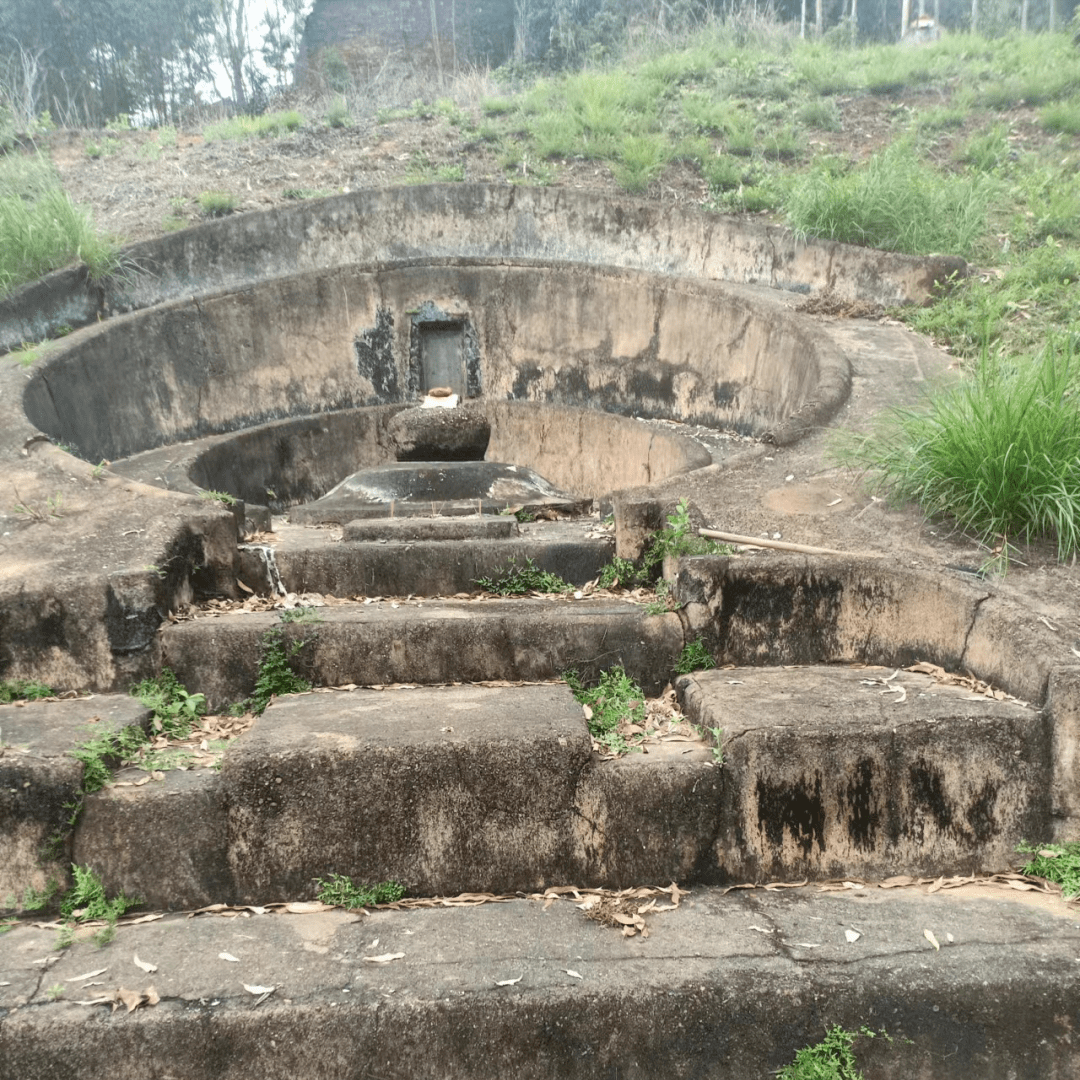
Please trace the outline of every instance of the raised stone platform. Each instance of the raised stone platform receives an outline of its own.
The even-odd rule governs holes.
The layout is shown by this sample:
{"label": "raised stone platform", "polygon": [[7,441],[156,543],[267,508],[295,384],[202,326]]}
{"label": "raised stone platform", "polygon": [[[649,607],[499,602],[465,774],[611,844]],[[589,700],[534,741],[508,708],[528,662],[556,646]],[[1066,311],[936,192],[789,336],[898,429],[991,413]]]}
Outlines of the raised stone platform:
{"label": "raised stone platform", "polygon": [[[586,919],[573,900],[524,900],[478,907],[370,913],[253,914],[166,919],[119,928],[115,941],[100,950],[87,941],[55,954],[57,931],[23,924],[0,938],[0,1080],[142,1080],[150,1074],[196,1080],[294,1080],[298,1077],[473,1080],[587,1080],[691,1076],[727,1080],[770,1076],[833,1025],[884,1030],[891,1037],[858,1042],[859,1064],[873,1080],[1071,1080],[1080,1070],[1075,1032],[1080,1021],[1080,933],[1073,910],[1047,897],[1037,906],[1006,890],[967,889],[927,896],[924,889],[854,889],[822,895],[813,888],[775,892],[693,889],[675,909],[644,914],[651,935],[630,937]],[[154,986],[161,1003],[130,1013],[107,1004],[121,986],[138,993]],[[148,975],[131,961],[134,954],[157,967]]]}

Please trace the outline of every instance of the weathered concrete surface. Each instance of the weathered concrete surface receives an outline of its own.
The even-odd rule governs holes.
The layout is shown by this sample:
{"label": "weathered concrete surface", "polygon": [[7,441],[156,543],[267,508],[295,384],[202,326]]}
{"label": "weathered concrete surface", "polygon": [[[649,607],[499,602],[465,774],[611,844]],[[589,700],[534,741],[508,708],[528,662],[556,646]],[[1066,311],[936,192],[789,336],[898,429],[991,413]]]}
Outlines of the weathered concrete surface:
{"label": "weathered concrete surface", "polygon": [[[677,910],[647,916],[652,936],[628,938],[586,919],[571,902],[520,901],[476,908],[376,912],[362,918],[344,913],[181,918],[119,928],[116,941],[102,949],[78,942],[46,970],[34,962],[51,955],[57,934],[25,924],[0,938],[0,1027],[1,1080],[142,1080],[150,1073],[194,1080],[293,1080],[297,1077],[476,1080],[685,1076],[727,1080],[770,1076],[801,1048],[820,1041],[827,1026],[884,1028],[895,1041],[858,1042],[859,1065],[872,1080],[1071,1080],[1080,1070],[1075,1032],[1080,1022],[1080,935],[1074,913],[1062,905],[1036,907],[1017,896],[972,889],[929,896],[910,890],[860,890],[821,896],[808,889],[749,893],[694,889]],[[162,1003],[130,1013],[74,1003],[154,985]],[[276,988],[262,1004],[243,984]],[[147,976],[130,961],[134,953],[159,968]],[[363,956],[405,954],[384,965],[365,962]],[[83,983],[66,981],[102,967],[108,971]],[[931,930],[942,947],[936,952],[923,935]],[[844,936],[853,926],[862,935],[852,944]],[[46,993],[53,985],[65,988],[56,1001]]]}
{"label": "weathered concrete surface", "polygon": [[[74,834],[71,862],[92,868],[105,883],[107,894],[139,897],[146,906],[160,910],[189,909],[233,900],[235,891],[227,858],[227,830],[224,795],[218,774],[209,770],[164,772],[164,778],[138,787],[109,787],[87,797]],[[118,780],[131,780],[146,776],[140,770],[128,769],[116,775]]]}
{"label": "weathered concrete surface", "polygon": [[344,542],[357,542],[377,540],[399,541],[408,540],[432,540],[447,541],[477,539],[503,539],[518,535],[518,521],[511,515],[483,515],[472,517],[454,517],[450,518],[428,517],[388,518],[352,521],[344,525],[343,538]]}
{"label": "weathered concrete surface", "polygon": [[371,691],[306,695],[278,702],[228,749],[221,775],[228,794],[229,857],[241,901],[264,902],[311,894],[314,879],[342,872],[357,881],[396,880],[407,882],[418,894],[531,890],[565,878],[571,847],[568,820],[578,776],[592,761],[592,744],[580,707],[564,684],[509,688],[430,688],[392,693]]}
{"label": "weathered concrete surface", "polygon": [[1053,826],[1056,841],[1073,841],[1080,833],[1080,667],[1058,667],[1050,676],[1046,709],[1053,721],[1052,748],[1053,775],[1051,791]]}
{"label": "weathered concrete surface", "polygon": [[809,668],[736,668],[698,673],[679,681],[688,719],[704,728],[723,728],[725,803],[715,843],[715,862],[735,880],[859,875],[887,877],[899,867],[912,874],[952,874],[1007,869],[1021,839],[1049,835],[1052,735],[1048,716],[1013,703],[972,695],[966,688],[936,684],[930,676],[884,668],[813,667]]}
{"label": "weathered concrete surface", "polygon": [[692,627],[705,633],[725,662],[759,665],[858,662],[906,666],[925,659],[951,670],[969,672],[1035,704],[1045,700],[1049,673],[1054,667],[1074,665],[1076,659],[1067,643],[1039,631],[1039,620],[1010,601],[993,596],[994,586],[932,571],[901,568],[884,558],[773,555],[763,558],[698,557],[680,560],[675,593],[686,606]]}
{"label": "weathered concrete surface", "polygon": [[60,326],[81,327],[104,317],[185,297],[200,297],[298,273],[394,259],[505,258],[592,262],[653,272],[762,285],[801,292],[829,291],[842,299],[863,299],[885,304],[924,303],[949,276],[966,273],[964,260],[946,257],[917,258],[817,240],[798,241],[788,230],[739,218],[689,212],[685,204],[658,205],[563,189],[518,189],[504,185],[457,184],[366,190],[262,213],[244,214],[132,246],[126,255],[144,272],[91,285],[83,268],[54,273],[0,301],[0,350],[52,336]]}
{"label": "weathered concrete surface", "polygon": [[317,686],[381,685],[405,682],[435,684],[496,680],[539,681],[555,678],[574,666],[586,680],[618,663],[649,693],[661,690],[685,642],[678,614],[650,616],[634,603],[590,600],[556,602],[530,599],[467,601],[402,601],[396,608],[387,602],[320,608],[321,624],[282,623],[274,614],[231,615],[180,622],[162,631],[163,660],[184,684],[205,694],[212,710],[248,696],[254,689],[263,634],[279,629],[287,642],[307,641],[292,660],[296,669]]}
{"label": "weathered concrete surface", "polygon": [[32,424],[53,438],[77,445],[88,460],[113,460],[159,446],[289,417],[375,405],[414,403],[422,390],[408,312],[429,302],[465,321],[478,346],[477,396],[492,400],[527,400],[771,434],[781,444],[828,420],[844,400],[850,384],[849,366],[821,327],[763,289],[585,265],[434,262],[428,265],[362,265],[268,281],[244,290],[164,304],[86,328],[54,345],[24,382],[23,405]]}
{"label": "weathered concrete surface", "polygon": [[196,596],[232,595],[237,523],[230,512],[189,496],[174,496],[97,469],[44,441],[29,442],[36,435],[7,393],[21,378],[13,364],[0,367],[0,450],[5,486],[0,507],[0,678],[35,678],[58,690],[110,690],[155,673],[160,663],[156,630],[167,614]]}
{"label": "weathered concrete surface", "polygon": [[[397,450],[389,430],[401,405],[365,407],[273,422],[244,430],[145,451],[115,462],[115,471],[139,481],[193,494],[203,490],[224,490],[252,504],[267,504],[277,511],[320,498],[349,473],[391,462]],[[468,403],[463,412],[483,415],[497,433],[490,459],[535,468],[558,486],[589,498],[625,485],[648,484],[712,464],[710,454],[698,443],[677,433],[660,431],[630,419],[588,409],[485,400]]]}
{"label": "weathered concrete surface", "polygon": [[[476,592],[479,578],[499,578],[507,571],[524,567],[528,558],[541,570],[551,572],[578,587],[595,578],[614,553],[612,538],[588,535],[585,528],[572,522],[550,522],[516,537],[471,539],[467,542],[448,543],[442,540],[333,541],[317,531],[309,538],[293,535],[274,544],[273,555],[281,581],[289,592],[314,592],[340,596],[451,596],[464,592]],[[241,550],[241,578],[251,589],[269,592],[264,553],[256,547]]]}
{"label": "weathered concrete surface", "polygon": [[17,907],[25,889],[43,890],[50,879],[66,884],[71,864],[72,834],[71,819],[80,799],[84,766],[67,753],[99,734],[135,726],[146,727],[151,713],[132,697],[109,695],[54,702],[30,702],[0,706],[0,909]]}

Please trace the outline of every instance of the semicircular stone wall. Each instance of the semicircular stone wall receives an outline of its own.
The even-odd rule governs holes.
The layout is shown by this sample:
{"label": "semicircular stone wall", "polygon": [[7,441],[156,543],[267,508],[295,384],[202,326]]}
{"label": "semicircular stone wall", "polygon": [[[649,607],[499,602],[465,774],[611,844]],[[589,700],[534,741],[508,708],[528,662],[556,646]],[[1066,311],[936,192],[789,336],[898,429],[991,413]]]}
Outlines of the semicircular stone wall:
{"label": "semicircular stone wall", "polygon": [[845,397],[849,383],[848,363],[824,333],[763,292],[728,284],[604,267],[520,261],[513,263],[460,260],[342,267],[279,278],[204,298],[165,303],[90,327],[53,351],[23,391],[25,413],[34,426],[92,461],[120,459],[152,448],[291,417],[359,407],[415,402],[426,387],[417,341],[425,326],[451,326],[460,330],[469,395],[492,401],[522,401],[587,407],[630,416],[678,420],[792,441],[806,425],[822,423]]}

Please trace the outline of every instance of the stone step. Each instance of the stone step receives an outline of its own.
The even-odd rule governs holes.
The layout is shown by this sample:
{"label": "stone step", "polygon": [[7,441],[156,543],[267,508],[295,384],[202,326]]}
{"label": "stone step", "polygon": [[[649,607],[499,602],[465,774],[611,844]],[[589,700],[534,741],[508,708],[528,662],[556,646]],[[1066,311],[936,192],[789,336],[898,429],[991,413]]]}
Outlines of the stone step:
{"label": "stone step", "polygon": [[[397,538],[401,529],[386,528],[381,538],[352,541],[347,536],[367,533],[363,522],[348,527],[344,541],[328,530],[287,528],[278,544],[240,546],[240,577],[249,587],[266,595],[279,584],[288,592],[315,592],[341,596],[443,596],[476,591],[479,578],[496,579],[531,560],[538,569],[558,576],[578,587],[595,578],[614,555],[614,537],[594,534],[594,523],[554,522],[525,527],[519,535],[489,537],[478,536],[460,540]],[[473,522],[476,518],[442,520]]]}
{"label": "stone step", "polygon": [[1010,867],[1020,840],[1049,836],[1049,735],[1042,715],[1013,703],[967,696],[918,673],[832,668],[713,671],[681,680],[688,718],[722,743],[722,766],[710,742],[646,743],[646,752],[606,761],[594,753],[581,708],[563,683],[514,687],[433,687],[312,693],[277,699],[227,750],[221,772],[168,773],[163,781],[90,795],[76,831],[72,857],[100,874],[110,891],[140,896],[158,908],[181,908],[227,901],[254,904],[314,896],[316,880],[337,873],[362,881],[399,880],[415,894],[530,891],[565,882],[617,889],[646,879],[713,884],[843,877],[992,872]]}
{"label": "stone step", "polygon": [[857,874],[886,877],[897,872],[939,874],[993,871],[1009,864],[1019,840],[1050,836],[1053,726],[1048,712],[938,682],[927,674],[877,667],[828,665],[804,667],[732,668],[702,672],[678,680],[687,719],[704,729],[721,729],[727,792],[724,821],[716,842],[716,862],[741,880],[820,878]]}
{"label": "stone step", "polygon": [[[0,938],[0,1080],[140,1080],[150,1074],[197,1080],[293,1080],[297,1077],[472,1080],[576,1080],[686,1076],[733,1080],[771,1076],[833,1025],[888,1033],[856,1044],[859,1067],[876,1080],[1060,1080],[1080,1074],[1080,1045],[1075,1037],[1080,997],[1080,934],[1074,912],[1059,900],[986,887],[925,894],[925,888],[868,888],[823,894],[811,887],[777,891],[694,888],[671,911],[669,895],[654,896],[658,909],[643,915],[650,937],[631,936],[587,918],[574,897],[416,910],[226,913],[118,926],[114,941],[100,949],[83,934],[67,950],[56,952],[57,932],[25,921]],[[161,1001],[130,1012],[109,1006],[120,986],[140,994],[153,987]],[[147,974],[132,963],[135,956],[157,968]]]}
{"label": "stone step", "polygon": [[685,642],[682,623],[677,613],[651,616],[640,605],[616,600],[481,599],[337,604],[317,609],[318,623],[283,622],[275,613],[222,614],[172,624],[162,631],[163,661],[190,690],[204,693],[211,711],[248,697],[255,687],[264,635],[279,632],[287,643],[306,642],[291,659],[296,670],[316,686],[550,680],[575,667],[586,680],[611,666],[620,665],[649,693],[657,693],[668,680]]}
{"label": "stone step", "polygon": [[37,701],[0,705],[0,909],[18,907],[27,890],[43,891],[51,878],[65,888],[72,859],[72,831],[69,823],[77,807],[83,783],[84,764],[69,755],[71,750],[108,732],[117,732],[132,726],[147,729],[151,714],[140,702],[126,695],[99,695],[60,701]]}

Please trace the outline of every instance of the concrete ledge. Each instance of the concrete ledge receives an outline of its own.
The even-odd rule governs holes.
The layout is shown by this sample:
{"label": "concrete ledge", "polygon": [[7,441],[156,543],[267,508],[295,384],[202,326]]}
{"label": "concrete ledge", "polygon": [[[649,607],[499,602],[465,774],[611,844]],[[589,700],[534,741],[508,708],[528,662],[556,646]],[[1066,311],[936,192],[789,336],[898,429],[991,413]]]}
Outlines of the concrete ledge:
{"label": "concrete ledge", "polygon": [[679,560],[675,595],[691,612],[693,628],[705,632],[724,662],[758,665],[859,662],[903,666],[927,659],[949,670],[968,672],[1037,705],[1045,700],[1050,670],[1075,665],[1076,659],[1065,643],[1040,631],[1036,620],[1015,604],[995,596],[992,584],[973,583],[938,572],[899,569],[883,558],[777,555],[762,557],[699,557]]}
{"label": "concrete ledge", "polygon": [[883,668],[812,667],[799,669],[739,668],[697,673],[678,682],[689,720],[705,728],[723,728],[725,803],[715,847],[715,863],[734,880],[841,876],[886,877],[894,873],[942,875],[997,871],[1010,867],[1019,841],[1050,834],[1051,726],[1046,714],[1007,702],[972,695],[964,688],[938,684],[929,676]]}
{"label": "concrete ledge", "polygon": [[[213,771],[166,771],[163,779],[138,787],[110,787],[87,797],[74,836],[72,861],[93,868],[106,884],[108,894],[137,897],[148,907],[160,910],[189,909],[233,900],[235,891],[227,859],[227,832],[224,797],[219,775]],[[134,769],[118,775],[118,780],[143,775]]]}
{"label": "concrete ledge", "polygon": [[239,899],[253,904],[311,894],[315,878],[343,872],[358,881],[400,880],[420,895],[481,891],[533,890],[573,876],[568,819],[578,776],[592,761],[592,744],[580,707],[564,684],[511,688],[437,688],[406,691],[307,695],[278,701],[228,750],[221,775],[228,793],[229,855]]}
{"label": "concrete ledge", "polygon": [[344,525],[343,538],[344,542],[357,542],[381,540],[435,540],[442,541],[476,539],[504,539],[518,535],[518,523],[513,516],[485,516],[469,518],[462,517],[444,518],[388,518],[352,521]]}
{"label": "concrete ledge", "polygon": [[147,727],[151,713],[137,701],[128,696],[100,696],[56,702],[30,702],[20,705],[0,705],[0,909],[17,907],[25,889],[43,890],[51,878],[63,886],[67,882],[72,860],[72,832],[71,819],[79,804],[84,765],[67,754],[96,735],[132,727]]}
{"label": "concrete ledge", "polygon": [[510,188],[505,185],[458,184],[365,190],[265,212],[240,215],[132,246],[124,253],[142,272],[90,284],[84,268],[60,271],[22,289],[0,302],[0,351],[51,336],[62,326],[81,327],[111,313],[130,311],[182,297],[201,296],[307,270],[394,259],[482,257],[586,260],[655,272],[685,274],[804,292],[829,290],[842,299],[865,299],[884,304],[923,303],[953,275],[967,272],[963,260],[947,257],[917,258],[813,239],[799,241],[789,230],[733,217],[688,212],[685,206],[672,207],[563,189]]}
{"label": "concrete ledge", "polygon": [[[988,889],[925,896],[910,890],[869,890],[819,896],[809,889],[749,893],[694,889],[677,910],[646,915],[652,936],[628,938],[588,920],[572,903],[523,901],[472,908],[375,912],[364,918],[342,912],[165,920],[121,928],[105,950],[79,942],[44,973],[33,961],[51,954],[57,934],[25,924],[0,938],[0,969],[10,985],[0,988],[0,1080],[144,1080],[148,1068],[187,1080],[347,1080],[361,1071],[388,1080],[435,1076],[449,1080],[590,1080],[678,1076],[731,1080],[770,1076],[834,1024],[886,1030],[893,1040],[858,1044],[859,1064],[873,1080],[1072,1080],[1080,1070],[1075,1032],[1080,1022],[1080,929],[1065,906],[1040,908]],[[162,1003],[133,1012],[74,1003],[112,994],[119,984],[142,991],[153,983]],[[101,966],[110,969],[93,988],[66,981]],[[146,977],[129,962],[135,952],[159,968]],[[243,984],[276,988],[259,1006]],[[368,964],[363,956],[404,953],[389,964]],[[923,935],[928,928],[942,945],[936,953]],[[854,944],[844,939],[852,925],[862,934]],[[56,984],[66,989],[56,1001],[46,991]]]}
{"label": "concrete ledge", "polygon": [[649,617],[640,606],[614,601],[483,600],[403,602],[396,609],[387,603],[319,608],[322,624],[284,624],[273,614],[212,617],[170,625],[162,633],[164,660],[185,686],[206,694],[209,708],[218,709],[249,695],[255,687],[262,637],[267,631],[280,629],[286,641],[308,640],[293,660],[300,672],[316,685],[337,686],[349,683],[365,686],[406,682],[432,684],[494,680],[541,681],[560,677],[565,670],[575,666],[586,680],[618,663],[651,694],[662,689],[684,644],[681,622],[676,614]]}
{"label": "concrete ledge", "polygon": [[[273,546],[273,556],[281,582],[289,592],[315,592],[339,596],[444,596],[477,591],[478,578],[497,578],[514,565],[522,568],[530,558],[540,570],[553,573],[578,586],[596,578],[601,568],[610,561],[615,551],[612,538],[589,538],[581,526],[551,522],[533,530],[532,534],[502,539],[475,538],[465,543],[448,543],[442,540],[343,542],[331,541],[326,533],[313,530],[308,536],[285,539]],[[266,593],[270,588],[263,549],[257,546],[241,548],[241,578],[252,588]]]}

